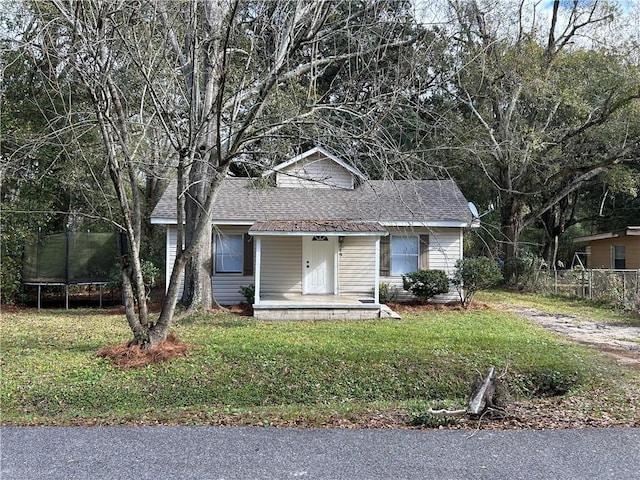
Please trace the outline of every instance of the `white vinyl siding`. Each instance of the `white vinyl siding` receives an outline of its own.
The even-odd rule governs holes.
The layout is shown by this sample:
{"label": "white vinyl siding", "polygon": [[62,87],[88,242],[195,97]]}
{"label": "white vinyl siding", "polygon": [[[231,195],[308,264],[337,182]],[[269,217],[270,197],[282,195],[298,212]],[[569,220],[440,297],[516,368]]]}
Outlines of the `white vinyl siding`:
{"label": "white vinyl siding", "polygon": [[[415,228],[411,229],[390,229],[391,235],[429,235],[429,248],[428,255],[429,263],[428,268],[434,270],[443,270],[449,278],[452,276],[455,270],[456,261],[462,257],[462,230],[458,228]],[[386,283],[395,288],[399,295],[399,299],[408,299],[411,295],[403,289],[402,280],[402,276],[382,276],[379,281]],[[454,301],[459,299],[458,295],[453,286],[451,286],[450,293],[436,297],[434,300],[441,302]]]}
{"label": "white vinyl siding", "polygon": [[339,249],[339,290],[341,294],[354,294],[371,296],[375,284],[375,254],[376,250],[375,245],[377,237],[345,237],[343,242]]}
{"label": "white vinyl siding", "polygon": [[[165,288],[168,288],[169,282],[176,256],[177,244],[177,226],[167,226],[166,245],[165,283]],[[179,290],[179,299],[182,294],[184,282],[184,278],[182,278]]]}
{"label": "white vinyl siding", "polygon": [[261,279],[260,286],[261,294],[278,293],[302,293],[301,281],[302,275],[302,237],[288,236],[264,236],[261,241]]}
{"label": "white vinyl siding", "polygon": [[[302,263],[302,238],[291,236],[274,237],[264,236],[262,240],[262,272],[261,293],[301,293]],[[339,248],[339,263],[338,268],[339,292],[343,294],[370,294],[374,286],[375,278],[375,237],[347,237]],[[422,228],[420,229],[392,229],[390,233],[394,235],[429,235],[429,269],[443,269],[450,278],[453,274],[456,261],[462,257],[462,230],[455,228]],[[228,273],[220,275],[214,275],[212,284],[215,300],[222,305],[235,304],[245,301],[244,297],[239,292],[239,288],[254,283],[254,276],[240,273]],[[175,258],[177,232],[175,226],[167,226],[166,280],[167,286]],[[402,276],[383,276],[380,280],[397,288],[401,298],[407,298],[408,294],[402,290]],[[231,227],[221,226],[218,230],[224,234],[247,234],[248,227]],[[453,289],[449,294],[438,297],[436,301],[450,301],[459,299]]]}
{"label": "white vinyl siding", "polygon": [[341,188],[350,189],[354,188],[354,182],[353,175],[347,170],[330,159],[315,156],[303,162],[298,162],[281,172],[277,172],[276,182],[278,187],[309,188]]}
{"label": "white vinyl siding", "polygon": [[232,305],[246,302],[245,298],[239,291],[240,286],[247,286],[254,283],[254,276],[244,276],[240,274],[235,274],[233,275],[214,275],[212,282],[213,294],[216,301],[221,305]]}
{"label": "white vinyl siding", "polygon": [[[229,274],[214,275],[212,281],[213,295],[217,302],[223,305],[237,304],[246,300],[239,292],[239,287],[252,284],[254,281],[254,276],[244,276],[240,273],[227,273]],[[176,256],[177,234],[177,227],[168,225],[167,230],[166,256],[167,260],[166,267],[166,281],[165,285],[168,286],[171,273]],[[184,283],[184,278],[182,278],[179,290],[179,297],[182,295]],[[243,230],[232,230],[227,233],[243,233]]]}

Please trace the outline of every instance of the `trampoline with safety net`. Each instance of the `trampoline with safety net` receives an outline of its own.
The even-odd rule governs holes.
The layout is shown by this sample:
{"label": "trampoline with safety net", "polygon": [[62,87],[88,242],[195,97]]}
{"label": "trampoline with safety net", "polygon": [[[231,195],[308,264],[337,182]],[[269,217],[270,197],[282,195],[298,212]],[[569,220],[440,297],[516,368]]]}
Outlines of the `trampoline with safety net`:
{"label": "trampoline with safety net", "polygon": [[50,235],[39,235],[32,243],[25,245],[23,259],[22,280],[23,286],[37,286],[37,306],[41,309],[42,288],[56,286],[64,288],[65,308],[69,309],[69,286],[88,286],[90,292],[92,287],[97,287],[99,306],[102,307],[103,299],[103,287],[109,284],[112,271],[126,252],[126,242],[123,235],[116,233],[67,232]]}

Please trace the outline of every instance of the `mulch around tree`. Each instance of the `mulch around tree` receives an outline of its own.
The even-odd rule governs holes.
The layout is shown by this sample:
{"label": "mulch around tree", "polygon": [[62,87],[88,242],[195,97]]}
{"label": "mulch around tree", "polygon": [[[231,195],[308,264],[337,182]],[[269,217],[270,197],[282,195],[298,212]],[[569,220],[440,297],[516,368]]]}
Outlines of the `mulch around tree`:
{"label": "mulch around tree", "polygon": [[97,356],[111,360],[114,364],[122,368],[131,368],[140,367],[163,362],[182,356],[186,356],[191,347],[177,338],[174,334],[170,333],[165,341],[151,348],[144,348],[139,345],[127,343],[103,347],[98,351]]}

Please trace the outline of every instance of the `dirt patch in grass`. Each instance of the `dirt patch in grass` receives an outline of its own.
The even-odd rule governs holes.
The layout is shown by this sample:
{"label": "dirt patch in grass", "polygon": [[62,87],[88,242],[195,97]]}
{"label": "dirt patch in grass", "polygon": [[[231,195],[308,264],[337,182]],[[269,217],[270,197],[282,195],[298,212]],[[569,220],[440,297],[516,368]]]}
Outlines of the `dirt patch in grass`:
{"label": "dirt patch in grass", "polygon": [[138,345],[131,345],[127,343],[103,347],[98,351],[97,356],[108,359],[121,368],[135,368],[168,361],[177,357],[186,356],[191,347],[177,338],[176,336],[170,333],[165,341],[151,348],[143,348]]}

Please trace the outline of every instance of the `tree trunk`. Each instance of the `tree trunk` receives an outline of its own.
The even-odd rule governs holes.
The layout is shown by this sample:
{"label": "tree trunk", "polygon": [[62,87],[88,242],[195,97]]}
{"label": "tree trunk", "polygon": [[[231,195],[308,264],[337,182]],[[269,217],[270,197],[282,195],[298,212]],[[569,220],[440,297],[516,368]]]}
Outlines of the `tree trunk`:
{"label": "tree trunk", "polygon": [[501,209],[501,227],[504,243],[504,251],[505,257],[504,270],[503,274],[506,281],[509,282],[515,280],[520,273],[517,262],[519,246],[519,240],[521,232],[520,226],[521,220],[521,211],[519,199],[509,198]]}
{"label": "tree trunk", "polygon": [[212,308],[212,247],[211,234],[205,237],[191,260],[187,263],[185,275],[185,287],[182,302],[189,310],[200,309],[206,310]]}
{"label": "tree trunk", "polygon": [[135,296],[130,277],[131,273],[131,270],[129,266],[123,264],[122,273],[122,280],[123,298],[125,306],[125,315],[134,337],[131,343],[133,344],[144,345],[148,344],[148,330],[146,325],[142,325],[139,316],[136,315],[135,310]]}
{"label": "tree trunk", "polygon": [[[186,229],[185,230],[185,245],[198,244],[186,265],[184,288],[182,302],[189,310],[196,310],[200,309],[207,310],[212,307],[212,263],[211,258],[212,252],[211,213],[204,208],[210,195],[218,195],[211,190],[218,190],[218,175],[210,163],[201,159],[194,162],[189,175],[190,184],[185,202]],[[196,231],[202,223],[206,223],[209,227],[207,232],[199,239]]]}
{"label": "tree trunk", "polygon": [[189,258],[189,251],[182,250],[177,253],[166,293],[163,302],[159,317],[155,325],[151,326],[148,332],[148,337],[149,345],[152,347],[166,340],[170,327],[172,323],[179,294],[179,289],[184,272],[185,266]]}

